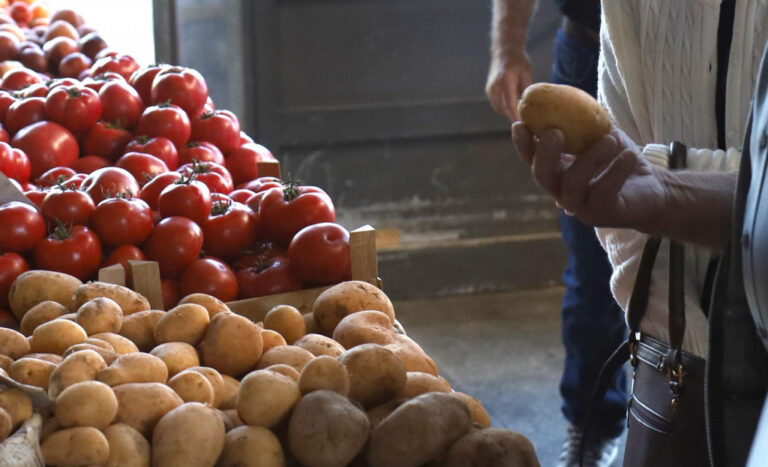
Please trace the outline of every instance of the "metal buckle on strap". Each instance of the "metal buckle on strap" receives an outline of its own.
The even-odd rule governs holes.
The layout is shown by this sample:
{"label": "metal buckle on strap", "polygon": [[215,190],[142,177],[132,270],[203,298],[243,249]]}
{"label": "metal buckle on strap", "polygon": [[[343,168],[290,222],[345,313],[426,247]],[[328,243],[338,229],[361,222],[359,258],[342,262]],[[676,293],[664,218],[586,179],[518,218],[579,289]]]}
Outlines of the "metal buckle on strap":
{"label": "metal buckle on strap", "polygon": [[638,363],[638,342],[637,334],[631,331],[628,336],[628,346],[630,354],[630,362],[633,367],[636,367]]}
{"label": "metal buckle on strap", "polygon": [[678,362],[675,366],[671,365],[667,367],[667,377],[672,397],[671,398],[670,403],[673,408],[677,408],[679,401],[679,394],[682,387],[685,374],[682,363]]}

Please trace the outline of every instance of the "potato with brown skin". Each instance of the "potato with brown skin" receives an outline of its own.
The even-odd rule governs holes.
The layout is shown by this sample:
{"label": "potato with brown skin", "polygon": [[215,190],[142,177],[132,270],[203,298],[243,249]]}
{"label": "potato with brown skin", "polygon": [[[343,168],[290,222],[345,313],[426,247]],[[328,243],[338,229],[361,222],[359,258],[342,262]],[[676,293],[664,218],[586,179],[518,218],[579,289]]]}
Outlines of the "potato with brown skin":
{"label": "potato with brown skin", "polygon": [[400,393],[406,381],[406,370],[401,361],[392,352],[381,346],[374,344],[363,344],[347,351],[339,357],[339,361],[346,367],[350,381],[349,397],[361,403],[366,409],[378,405],[394,398]]}
{"label": "potato with brown skin", "polygon": [[30,351],[36,353],[50,353],[62,355],[67,348],[73,345],[83,342],[88,337],[84,329],[77,324],[71,321],[60,318],[41,325],[37,327],[33,333],[31,347]]}
{"label": "potato with brown skin", "polygon": [[98,339],[109,343],[117,354],[122,355],[138,352],[140,351],[133,342],[119,334],[108,332],[90,335],[90,338],[94,339]]}
{"label": "potato with brown skin", "polygon": [[149,442],[138,431],[126,424],[118,423],[109,426],[102,431],[109,444],[109,456],[104,467],[151,467],[151,447]]}
{"label": "potato with brown skin", "polygon": [[242,316],[232,313],[218,313],[211,321],[205,333],[201,346],[202,362],[207,366],[214,368],[223,374],[235,377],[239,377],[249,371],[259,360],[262,355],[262,349],[263,345],[260,330],[254,323]]}
{"label": "potato with brown skin", "polygon": [[62,316],[67,313],[67,308],[63,305],[57,302],[48,300],[41,302],[29,309],[21,320],[20,325],[20,332],[26,336],[31,336],[36,327],[42,324],[53,320]]}
{"label": "potato with brown skin", "polygon": [[76,317],[77,317],[76,313],[68,313],[61,316],[60,319],[68,320],[74,322],[76,322]]}
{"label": "potato with brown skin", "polygon": [[403,404],[373,428],[370,435],[367,461],[371,467],[418,467],[434,459],[448,448],[451,444],[469,431],[472,425],[472,418],[469,408],[460,400],[445,393],[435,392],[421,395]]}
{"label": "potato with brown skin", "polygon": [[276,364],[268,366],[265,370],[269,371],[273,371],[284,375],[289,377],[298,383],[300,377],[300,373],[293,367],[285,364]]}
{"label": "potato with brown skin", "polygon": [[223,302],[217,298],[207,294],[201,293],[193,293],[181,299],[178,304],[180,305],[190,303],[197,304],[205,307],[209,314],[210,320],[219,313],[226,312],[231,312],[228,306]]}
{"label": "potato with brown skin", "polygon": [[169,380],[167,384],[170,388],[174,390],[184,402],[197,402],[205,404],[212,407],[214,403],[214,391],[212,385],[206,377],[199,373],[192,371],[185,371],[176,375]]}
{"label": "potato with brown skin", "polygon": [[307,334],[312,333],[320,333],[322,332],[318,323],[312,311],[305,313],[302,316],[305,323],[305,330]]}
{"label": "potato with brown skin", "polygon": [[302,465],[308,467],[326,467],[343,466],[349,464],[365,446],[369,430],[369,422],[366,414],[345,397],[332,391],[318,390],[304,396],[295,407],[289,423],[289,444],[291,452]]}
{"label": "potato with brown skin", "polygon": [[63,361],[64,357],[59,355],[47,353],[31,353],[24,356],[24,358],[32,358],[49,362],[53,363],[57,365]]}
{"label": "potato with brown skin", "polygon": [[394,334],[394,342],[383,346],[393,352],[403,363],[407,371],[412,371],[428,373],[434,376],[438,376],[438,369],[436,364],[417,343],[407,336],[399,334]]}
{"label": "potato with brown skin", "polygon": [[197,345],[203,337],[210,321],[208,311],[203,306],[196,304],[189,303],[176,306],[165,314],[157,323],[154,330],[155,343],[159,344],[170,342],[185,342],[192,345]]}
{"label": "potato with brown skin", "polygon": [[66,388],[78,382],[94,380],[97,373],[107,366],[104,360],[97,352],[90,350],[85,350],[73,353],[66,357],[52,372],[49,380],[48,393],[50,397],[55,398]]}
{"label": "potato with brown skin", "polygon": [[381,312],[373,310],[367,310],[348,315],[341,320],[336,327],[333,333],[333,340],[338,341],[345,349],[350,349],[358,345],[369,343],[383,345],[392,344],[395,340],[395,333],[393,325],[388,316]]}
{"label": "potato with brown skin", "polygon": [[286,345],[273,348],[263,354],[256,365],[255,369],[263,369],[276,364],[286,364],[293,367],[300,373],[304,366],[311,360],[315,358],[313,354],[299,347],[291,345]]}
{"label": "potato with brown skin", "polygon": [[292,344],[301,337],[306,334],[306,326],[303,316],[295,307],[288,305],[278,305],[269,310],[264,319],[264,328],[276,331],[283,336],[287,344]]}
{"label": "potato with brown skin", "polygon": [[283,451],[279,439],[268,429],[255,426],[239,426],[229,431],[226,435],[226,442],[224,450],[218,462],[216,467],[284,467],[285,461]]}
{"label": "potato with brown skin", "polygon": [[495,428],[488,428],[469,432],[458,439],[441,459],[440,465],[447,467],[481,466],[486,467],[505,467],[509,466],[522,467],[540,467],[533,444],[524,436],[513,431]]}
{"label": "potato with brown skin", "polygon": [[344,366],[338,359],[328,356],[321,356],[315,358],[306,364],[301,373],[298,381],[299,389],[302,395],[318,390],[327,390],[335,392],[346,397],[349,393],[349,376]]}
{"label": "potato with brown skin", "polygon": [[96,281],[81,285],[74,291],[74,301],[70,307],[70,311],[75,312],[85,303],[96,298],[108,298],[114,301],[121,308],[123,316],[128,316],[139,311],[150,310],[149,300],[140,294],[124,286]]}
{"label": "potato with brown skin", "polygon": [[40,438],[40,442],[45,441],[49,436],[58,431],[62,428],[54,416],[51,416],[44,420],[41,430]]}
{"label": "potato with brown skin", "polygon": [[237,409],[240,419],[247,424],[271,428],[275,426],[286,418],[300,398],[300,394],[297,383],[289,377],[272,371],[258,370],[250,373],[243,378],[239,387],[237,398]]}
{"label": "potato with brown skin", "polygon": [[14,361],[13,359],[6,355],[0,354],[0,369],[2,369],[6,371],[8,371],[12,365]]}
{"label": "potato with brown skin", "polygon": [[0,327],[0,354],[6,355],[15,360],[29,353],[30,353],[30,345],[25,336],[18,332],[11,329]]}
{"label": "potato with brown skin", "polygon": [[169,387],[161,383],[129,383],[112,388],[118,401],[118,410],[115,422],[129,425],[145,436],[149,436],[157,423],[166,413],[183,404],[183,400]]}
{"label": "potato with brown skin", "polygon": [[21,320],[29,309],[40,303],[46,301],[52,301],[57,302],[69,308],[73,300],[75,290],[83,283],[72,275],[50,271],[32,270],[23,273],[16,278],[9,291],[9,302],[11,310],[17,319]]}
{"label": "potato with brown skin", "polygon": [[186,372],[195,372],[200,374],[206,378],[212,386],[214,393],[214,400],[213,407],[217,408],[224,403],[228,393],[225,382],[222,375],[216,370],[209,367],[200,366],[187,369],[180,373],[179,374]]}
{"label": "potato with brown skin", "polygon": [[217,407],[222,410],[235,409],[236,405],[237,394],[240,382],[236,379],[227,375],[221,375],[224,383],[221,393],[222,403]]}
{"label": "potato with brown skin", "polygon": [[224,448],[226,433],[223,421],[214,410],[200,403],[186,403],[164,415],[156,425],[152,438],[152,465],[167,467],[209,467],[214,465],[219,458]]}
{"label": "potato with brown skin", "polygon": [[15,388],[8,388],[4,389],[0,389],[0,407],[10,415],[13,427],[15,431],[19,426],[33,415],[34,411],[30,397],[24,392]]}
{"label": "potato with brown skin", "polygon": [[245,425],[239,417],[237,413],[237,408],[232,409],[220,410],[221,414],[223,414],[224,423],[227,428],[227,431]]}
{"label": "potato with brown skin", "polygon": [[88,301],[79,307],[76,313],[76,321],[86,332],[89,335],[105,332],[117,333],[121,329],[123,318],[123,314],[121,308],[115,301],[105,297],[99,297]]}
{"label": "potato with brown skin", "polygon": [[38,387],[47,390],[51,373],[56,368],[56,364],[38,359],[32,358],[22,358],[15,361],[7,373],[11,378],[20,383]]}
{"label": "potato with brown skin", "polygon": [[269,349],[280,346],[287,345],[287,343],[280,333],[276,331],[271,330],[267,329],[260,329],[260,333],[262,340],[262,353],[267,352]]}
{"label": "potato with brown skin", "polygon": [[602,137],[610,132],[612,125],[608,112],[588,93],[572,86],[547,83],[536,83],[526,88],[521,97],[519,108],[521,120],[535,136],[541,136],[546,130],[554,128],[558,129],[564,134],[565,152],[576,155],[582,152],[594,144]]}
{"label": "potato with brown skin", "polygon": [[450,392],[451,395],[460,399],[466,403],[472,413],[474,423],[487,428],[491,426],[491,423],[489,415],[479,400],[467,394],[460,392]]}
{"label": "potato with brown skin", "polygon": [[397,398],[389,401],[383,404],[373,407],[366,412],[371,428],[375,427],[379,423],[387,417],[399,407],[408,400],[404,399],[401,399]]}
{"label": "potato with brown skin", "polygon": [[445,381],[427,373],[419,372],[407,372],[406,377],[406,381],[397,398],[410,399],[429,392],[451,392],[451,387]]}
{"label": "potato with brown skin", "polygon": [[336,285],[324,291],[317,299],[313,307],[314,316],[323,334],[331,336],[336,326],[342,319],[350,314],[367,310],[376,310],[384,313],[389,316],[392,323],[394,323],[395,315],[391,301],[380,289],[368,283],[360,281],[348,281]]}
{"label": "potato with brown skin", "polygon": [[12,433],[13,429],[13,423],[11,417],[4,409],[0,408],[0,444]]}
{"label": "potato with brown skin", "polygon": [[150,354],[161,359],[167,367],[169,378],[188,368],[195,367],[200,365],[198,354],[195,348],[189,344],[182,342],[168,342],[160,345],[151,350]]}
{"label": "potato with brown skin", "polygon": [[294,344],[295,346],[303,348],[316,356],[326,355],[334,357],[338,357],[347,350],[342,345],[333,339],[320,334],[310,333],[297,340]]}
{"label": "potato with brown skin", "polygon": [[61,427],[88,426],[103,429],[109,426],[117,415],[118,401],[112,389],[105,384],[97,381],[86,381],[71,385],[62,391],[56,399],[55,416]]}
{"label": "potato with brown skin", "polygon": [[144,310],[124,317],[122,325],[119,331],[120,335],[129,339],[137,346],[139,350],[146,352],[150,351],[156,345],[154,335],[154,329],[157,323],[167,312],[160,310]]}
{"label": "potato with brown skin", "polygon": [[97,373],[96,379],[112,387],[129,383],[165,383],[168,379],[168,369],[163,360],[153,355],[139,352],[122,355],[111,364],[111,365]]}
{"label": "potato with brown skin", "polygon": [[41,445],[41,449],[46,465],[50,465],[66,467],[71,466],[102,465],[107,461],[109,454],[109,445],[107,439],[98,429],[91,427],[75,427],[65,429],[51,434]]}
{"label": "potato with brown skin", "polygon": [[[99,345],[92,343],[84,342],[82,343],[73,345],[64,352],[63,357],[66,357],[72,353],[84,350],[92,350],[101,355],[107,365],[109,365],[120,356],[114,351]],[[105,344],[109,345],[108,343],[104,342]]]}

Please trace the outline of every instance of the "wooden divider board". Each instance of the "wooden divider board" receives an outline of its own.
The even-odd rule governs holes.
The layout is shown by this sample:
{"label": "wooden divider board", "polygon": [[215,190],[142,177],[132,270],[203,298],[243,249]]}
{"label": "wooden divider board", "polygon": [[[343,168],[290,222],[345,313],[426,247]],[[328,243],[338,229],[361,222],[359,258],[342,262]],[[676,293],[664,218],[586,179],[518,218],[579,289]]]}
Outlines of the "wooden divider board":
{"label": "wooden divider board", "polygon": [[263,161],[257,163],[257,172],[259,177],[270,177],[281,178],[281,170],[280,165],[278,161]]}
{"label": "wooden divider board", "polygon": [[[131,288],[147,298],[152,309],[160,310],[164,310],[160,272],[158,263],[153,261],[144,261],[128,260]],[[99,281],[125,286],[128,285],[126,272],[121,264],[116,264],[99,270],[98,277]]]}

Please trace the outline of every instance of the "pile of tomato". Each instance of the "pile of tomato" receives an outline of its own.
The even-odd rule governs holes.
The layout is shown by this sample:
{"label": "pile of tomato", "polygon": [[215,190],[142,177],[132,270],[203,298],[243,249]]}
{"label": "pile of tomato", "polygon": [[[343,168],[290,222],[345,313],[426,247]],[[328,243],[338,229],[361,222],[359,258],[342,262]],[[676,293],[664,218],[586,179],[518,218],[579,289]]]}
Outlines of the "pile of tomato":
{"label": "pile of tomato", "polygon": [[160,264],[165,305],[172,306],[182,296],[195,292],[209,293],[225,301],[266,295],[339,282],[350,278],[349,233],[337,223],[332,199],[320,188],[258,176],[258,162],[276,160],[269,150],[246,136],[233,112],[216,109],[204,78],[194,69],[167,65],[140,66],[132,57],[113,50],[74,10],[63,10],[51,14],[43,2],[17,1],[0,9],[0,169],[32,203],[10,202],[0,205],[0,309],[7,307],[7,289],[18,274],[31,268],[65,272],[84,280],[95,279],[99,268],[132,260],[154,260]]}

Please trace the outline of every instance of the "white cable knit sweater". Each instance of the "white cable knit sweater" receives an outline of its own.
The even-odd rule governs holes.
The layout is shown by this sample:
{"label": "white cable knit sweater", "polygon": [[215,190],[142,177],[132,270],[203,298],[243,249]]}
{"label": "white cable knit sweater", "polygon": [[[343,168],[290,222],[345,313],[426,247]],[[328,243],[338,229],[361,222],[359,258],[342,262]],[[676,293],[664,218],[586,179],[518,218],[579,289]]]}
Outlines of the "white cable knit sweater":
{"label": "white cable knit sweater", "polygon": [[[714,171],[738,170],[739,154],[749,109],[749,105],[762,53],[768,37],[768,0],[737,0],[727,79],[725,133],[728,152],[694,148],[715,148],[717,144],[717,129],[715,113],[715,94],[717,75],[717,36],[720,0],[602,0],[601,53],[599,67],[598,98],[607,108],[616,124],[640,145],[645,145],[644,154],[653,163],[666,167],[667,145],[675,139],[689,146],[688,161],[690,169]],[[635,279],[646,235],[626,229],[598,229],[598,235],[614,268],[611,286],[618,303],[626,310]],[[683,349],[706,358],[708,348],[706,319],[700,308],[700,294],[711,252],[706,249],[688,245],[686,249],[686,312],[687,324]],[[665,244],[656,261],[648,307],[640,330],[668,342],[667,296],[668,292],[668,257]]]}

